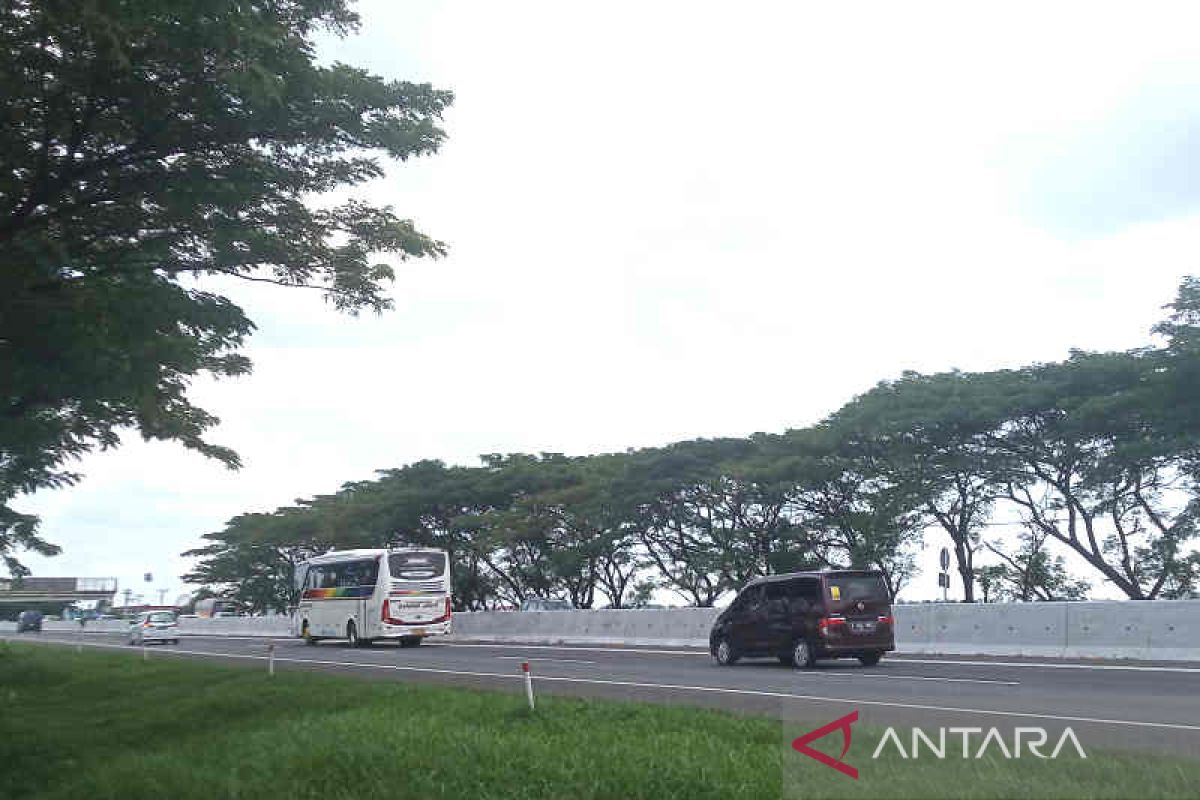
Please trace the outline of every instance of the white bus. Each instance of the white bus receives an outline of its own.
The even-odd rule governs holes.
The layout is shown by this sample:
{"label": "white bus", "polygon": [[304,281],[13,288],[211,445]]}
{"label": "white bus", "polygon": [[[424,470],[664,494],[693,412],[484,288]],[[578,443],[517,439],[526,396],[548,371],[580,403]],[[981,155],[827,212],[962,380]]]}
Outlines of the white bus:
{"label": "white bus", "polygon": [[424,637],[450,634],[451,628],[451,599],[449,560],[446,551],[427,548],[335,550],[306,561],[297,569],[298,601],[293,621],[293,632],[311,645],[324,638],[344,638],[353,646],[365,645],[376,639],[397,638],[402,646],[418,646]]}

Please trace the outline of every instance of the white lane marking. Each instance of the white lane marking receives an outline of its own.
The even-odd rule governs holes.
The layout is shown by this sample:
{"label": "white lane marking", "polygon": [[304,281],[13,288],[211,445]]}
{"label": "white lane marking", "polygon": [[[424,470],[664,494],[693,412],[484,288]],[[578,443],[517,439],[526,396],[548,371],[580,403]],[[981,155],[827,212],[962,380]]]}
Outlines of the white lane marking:
{"label": "white lane marking", "polygon": [[519,650],[544,650],[604,653],[616,655],[643,654],[701,656],[709,656],[708,651],[694,650],[674,650],[612,646],[608,647],[596,646],[548,645],[509,643],[479,643],[451,642],[447,641],[434,644],[428,643],[424,646],[435,647],[474,648],[483,648]]}
{"label": "white lane marking", "polygon": [[206,634],[184,633],[179,638],[184,639],[194,638],[196,639],[207,638],[219,640],[242,641],[291,641],[300,642],[304,641],[299,637],[281,636],[231,636],[219,634]]}
{"label": "white lane marking", "polygon": [[519,660],[523,661],[527,660],[533,663],[546,663],[550,662],[557,663],[567,663],[588,664],[593,665],[598,662],[587,660],[547,658],[542,657],[530,658],[523,656],[495,656],[496,659],[507,660]]}
{"label": "white lane marking", "polygon": [[[969,708],[850,698],[837,698],[772,691],[705,686],[640,682],[605,679],[538,675],[535,680],[546,681],[692,692],[765,697],[825,703],[837,703],[941,712],[977,714],[990,716],[1026,718],[1144,728],[1165,729],[1200,732],[1200,725],[1087,717],[1044,713]],[[341,667],[390,670],[394,671],[493,678],[508,680],[524,680],[523,675],[400,665],[319,660],[281,657],[275,656],[275,662]],[[267,660],[269,656],[175,649],[161,650],[163,655],[192,655],[251,660]],[[126,646],[87,643],[81,646],[129,651]],[[43,640],[48,644],[70,645],[74,643],[54,640]]]}
{"label": "white lane marking", "polygon": [[938,665],[985,666],[1027,668],[1095,670],[1102,671],[1130,671],[1176,673],[1200,673],[1200,667],[1179,667],[1105,664],[1092,664],[1036,662],[981,661],[896,657],[892,663],[912,663]]}
{"label": "white lane marking", "polygon": [[[1200,673],[1200,667],[1183,667],[1039,662],[977,661],[962,659],[917,658],[897,653],[894,657],[885,658],[884,663],[895,665],[907,663],[937,665],[941,664],[961,666],[992,666],[1036,668],[1130,671],[1177,673]],[[560,645],[529,645],[502,643],[491,644],[456,642],[443,642],[425,646],[479,648],[572,651],[617,654],[644,654],[677,655],[711,657],[707,651],[695,650],[654,649],[627,647],[607,647]]]}
{"label": "white lane marking", "polygon": [[[884,661],[889,665],[906,663],[936,665],[1060,669],[1200,674],[1200,667],[1176,667],[1156,665],[1092,664],[1041,662],[997,661],[977,661],[965,659],[920,658],[900,653]],[[436,643],[425,642],[424,647],[482,648],[517,650],[547,650],[573,652],[604,653],[617,655],[640,654],[694,656],[709,657],[708,651],[617,647],[491,643],[473,643],[444,641]],[[209,638],[219,640],[267,641],[269,637],[238,637],[209,634],[182,634],[180,638]],[[295,637],[275,637],[274,641],[302,641]],[[116,635],[124,635],[119,632],[96,631],[88,633]]]}
{"label": "white lane marking", "polygon": [[851,672],[814,670],[802,673],[806,677],[810,676],[825,678],[847,677],[857,679],[861,678],[958,683],[985,684],[1012,686],[1020,686],[1018,681],[942,677],[938,676],[923,676],[866,672],[859,671]]}

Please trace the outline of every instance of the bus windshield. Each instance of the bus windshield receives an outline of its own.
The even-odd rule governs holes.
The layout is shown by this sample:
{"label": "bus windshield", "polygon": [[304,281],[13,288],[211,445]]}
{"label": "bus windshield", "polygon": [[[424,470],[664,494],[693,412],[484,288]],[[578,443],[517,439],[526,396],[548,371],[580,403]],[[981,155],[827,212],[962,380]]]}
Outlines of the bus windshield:
{"label": "bus windshield", "polygon": [[393,577],[405,579],[424,579],[440,577],[445,573],[446,565],[446,559],[443,553],[435,551],[421,551],[418,552],[393,553],[389,555],[389,571]]}

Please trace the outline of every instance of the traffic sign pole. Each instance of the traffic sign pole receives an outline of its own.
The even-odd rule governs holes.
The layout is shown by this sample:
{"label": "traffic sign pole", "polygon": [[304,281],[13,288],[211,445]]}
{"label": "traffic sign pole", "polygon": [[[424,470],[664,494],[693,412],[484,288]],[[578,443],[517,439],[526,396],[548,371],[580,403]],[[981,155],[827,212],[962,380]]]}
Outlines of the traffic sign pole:
{"label": "traffic sign pole", "polygon": [[948,601],[949,576],[948,572],[950,561],[948,549],[944,547],[940,549],[939,560],[941,570],[939,574],[939,585],[942,589],[943,597],[943,603]]}

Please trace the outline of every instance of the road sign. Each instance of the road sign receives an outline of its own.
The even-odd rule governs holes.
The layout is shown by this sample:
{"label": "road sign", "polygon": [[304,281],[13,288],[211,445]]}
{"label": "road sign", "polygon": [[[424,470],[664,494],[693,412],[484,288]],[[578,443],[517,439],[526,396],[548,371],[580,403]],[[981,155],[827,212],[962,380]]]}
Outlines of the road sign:
{"label": "road sign", "polygon": [[939,558],[941,570],[944,572],[948,570],[950,562],[948,549],[944,547],[941,549]]}
{"label": "road sign", "polygon": [[940,572],[938,575],[938,584],[940,588],[949,588],[950,583],[948,574],[944,572]]}
{"label": "road sign", "polygon": [[148,572],[144,574],[144,581],[148,583],[152,582],[153,578],[152,573]]}

